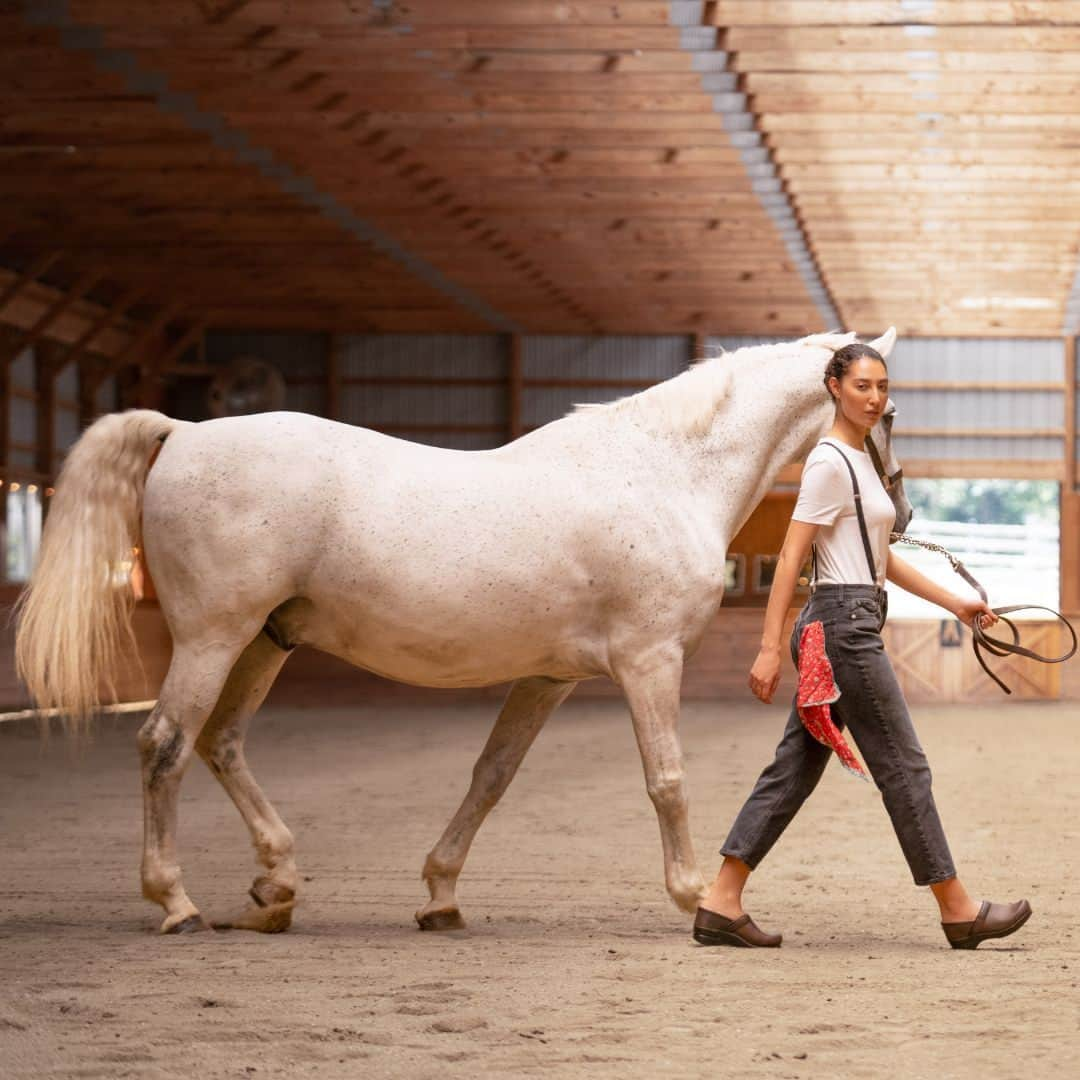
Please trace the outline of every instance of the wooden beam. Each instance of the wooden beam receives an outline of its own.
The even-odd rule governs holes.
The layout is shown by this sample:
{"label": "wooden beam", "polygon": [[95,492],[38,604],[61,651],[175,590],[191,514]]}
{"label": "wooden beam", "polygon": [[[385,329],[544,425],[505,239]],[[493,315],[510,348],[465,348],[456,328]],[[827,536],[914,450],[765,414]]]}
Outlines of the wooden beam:
{"label": "wooden beam", "polygon": [[[11,392],[11,366],[3,363],[0,367],[0,525],[5,521],[3,509],[6,505],[4,494],[3,481],[7,476],[10,442]],[[18,334],[9,328],[0,326],[0,348],[6,348]],[[5,576],[2,566],[0,566],[0,578]]]}
{"label": "wooden beam", "polygon": [[707,335],[701,332],[695,332],[690,339],[690,351],[691,363],[695,363],[701,360],[705,359],[706,339]]}
{"label": "wooden beam", "polygon": [[90,362],[89,358],[80,365],[78,372],[78,415],[80,432],[93,422],[97,414],[96,399],[97,390],[101,381],[97,376],[100,369],[104,366],[104,362]]}
{"label": "wooden beam", "polygon": [[43,254],[33,261],[29,266],[12,281],[0,296],[0,316],[10,302],[51,267],[60,258],[62,251],[52,251]]}
{"label": "wooden beam", "polygon": [[206,323],[200,320],[193,323],[176,341],[169,345],[163,354],[153,362],[154,370],[161,372],[168,371],[173,363],[179,360],[192,345],[201,340],[206,330]]}
{"label": "wooden beam", "polygon": [[25,349],[33,346],[46,332],[55,321],[101,279],[101,275],[96,271],[90,271],[82,274],[70,288],[59,295],[52,305],[50,305],[31,328],[23,332],[0,356],[0,364],[9,365]]}
{"label": "wooden beam", "polygon": [[136,332],[126,348],[99,368],[96,374],[91,374],[94,392],[105,381],[130,363],[138,362],[141,353],[155,335],[159,334],[181,309],[181,305],[176,302],[171,302],[160,309],[156,315]]}
{"label": "wooden beam", "polygon": [[144,294],[142,289],[129,289],[110,307],[104,310],[87,328],[71,346],[57,357],[54,375],[60,375],[70,364],[79,362],[96,337],[123,316]]}
{"label": "wooden beam", "polygon": [[1078,493],[1078,467],[1076,446],[1077,432],[1077,393],[1078,389],[1077,368],[1077,337],[1069,334],[1064,340],[1065,388],[1065,444],[1064,451],[1066,488],[1071,493]]}
{"label": "wooden beam", "polygon": [[38,471],[51,478],[55,477],[56,464],[55,443],[57,400],[56,402],[56,370],[55,357],[58,347],[52,342],[41,342],[35,351],[36,425],[36,444],[35,465]]}
{"label": "wooden beam", "polygon": [[1080,492],[1077,485],[1078,476],[1076,443],[1077,433],[1077,339],[1073,334],[1064,338],[1065,388],[1065,434],[1063,450],[1064,477],[1061,486],[1059,534],[1059,606],[1061,611],[1080,612]]}
{"label": "wooden beam", "polygon": [[516,334],[507,336],[507,429],[508,441],[513,441],[523,435],[522,404],[524,379],[521,336]]}
{"label": "wooden beam", "polygon": [[326,336],[325,379],[325,404],[327,417],[332,420],[341,420],[341,390],[342,386],[341,363],[341,353],[343,346],[343,340],[340,334],[329,332]]}

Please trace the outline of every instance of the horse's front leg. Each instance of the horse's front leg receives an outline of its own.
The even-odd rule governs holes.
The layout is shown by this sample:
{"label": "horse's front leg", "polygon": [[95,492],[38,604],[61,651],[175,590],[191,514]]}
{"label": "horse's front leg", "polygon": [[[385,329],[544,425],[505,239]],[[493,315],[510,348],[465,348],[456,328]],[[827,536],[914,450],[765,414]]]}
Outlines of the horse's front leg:
{"label": "horse's front leg", "polygon": [[460,929],[464,927],[456,897],[456,883],[473,839],[483,821],[505,791],[529,748],[549,716],[569,694],[576,684],[539,677],[520,679],[511,687],[492,732],[473,770],[471,785],[460,807],[426,860],[422,873],[432,898],[415,916],[422,930]]}
{"label": "horse's front leg", "polygon": [[683,656],[681,652],[673,650],[663,654],[618,665],[615,673],[628,701],[645,774],[647,790],[658,817],[663,849],[667,890],[674,901],[684,911],[694,913],[705,891],[705,884],[696,862],[689,831],[688,810],[682,750],[677,731]]}

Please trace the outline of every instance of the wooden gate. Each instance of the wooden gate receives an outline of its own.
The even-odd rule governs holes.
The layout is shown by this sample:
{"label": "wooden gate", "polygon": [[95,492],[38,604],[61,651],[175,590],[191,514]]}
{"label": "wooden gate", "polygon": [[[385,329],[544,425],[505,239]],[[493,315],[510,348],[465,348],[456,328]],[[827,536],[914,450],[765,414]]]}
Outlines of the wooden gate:
{"label": "wooden gate", "polygon": [[[887,622],[883,634],[886,648],[906,698],[913,702],[997,702],[1007,697],[980,667],[972,649],[969,630],[954,620],[899,620]],[[1012,698],[1033,699],[1058,699],[1061,693],[1061,665],[1040,663],[1021,657],[995,657],[984,652],[988,665],[1012,689]],[[1021,634],[1020,644],[1043,655],[1055,656],[1064,650],[1061,624],[1055,621],[1024,620],[1016,622]],[[999,623],[992,635],[1009,640],[1008,629]]]}

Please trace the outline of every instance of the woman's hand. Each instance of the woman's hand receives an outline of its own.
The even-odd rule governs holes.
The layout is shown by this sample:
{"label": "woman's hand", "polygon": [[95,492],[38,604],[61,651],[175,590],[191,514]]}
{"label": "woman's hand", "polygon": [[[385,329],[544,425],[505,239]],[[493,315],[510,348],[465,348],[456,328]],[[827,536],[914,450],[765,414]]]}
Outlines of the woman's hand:
{"label": "woman's hand", "polygon": [[755,695],[765,703],[770,703],[780,680],[780,659],[779,648],[763,648],[759,652],[751,669],[749,680],[749,687]]}
{"label": "woman's hand", "polygon": [[952,609],[957,618],[970,628],[977,618],[983,630],[994,625],[1000,618],[993,612],[989,605],[980,599],[971,599],[969,600],[960,600]]}

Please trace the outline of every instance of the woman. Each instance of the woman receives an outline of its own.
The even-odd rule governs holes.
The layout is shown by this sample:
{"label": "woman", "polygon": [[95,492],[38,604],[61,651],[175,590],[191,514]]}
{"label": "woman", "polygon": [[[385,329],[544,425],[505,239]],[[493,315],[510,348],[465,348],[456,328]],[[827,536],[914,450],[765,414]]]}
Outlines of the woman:
{"label": "woman", "polygon": [[[837,407],[833,427],[807,458],[797,502],[775,571],[767,607],[761,646],[749,677],[750,688],[764,703],[770,703],[780,678],[780,638],[799,572],[814,543],[817,578],[792,634],[791,651],[795,662],[815,660],[832,676],[831,718],[838,730],[848,727],[879,789],[917,886],[928,885],[937,901],[946,938],[954,948],[973,948],[987,938],[1003,937],[1020,928],[1032,911],[1026,900],[1007,905],[974,901],[957,876],[931,791],[931,774],[879,634],[886,612],[885,579],[944,608],[968,625],[992,626],[998,618],[983,601],[954,595],[897,557],[888,546],[896,511],[862,446],[888,399],[888,375],[884,359],[871,347],[854,344],[837,350],[826,369],[824,382]],[[816,785],[830,756],[830,747],[812,737],[800,715],[798,694],[773,762],[764,770],[721,847],[724,863],[698,911],[693,938],[704,945],[779,947],[782,935],[762,932],[742,909],[742,893],[747,880]],[[863,521],[856,511],[854,487],[860,489]],[[803,628],[816,622],[822,624],[803,640]],[[823,629],[827,660],[820,653],[819,631]],[[810,641],[818,643],[818,657],[810,657]],[[833,728],[835,741],[844,737]]]}

